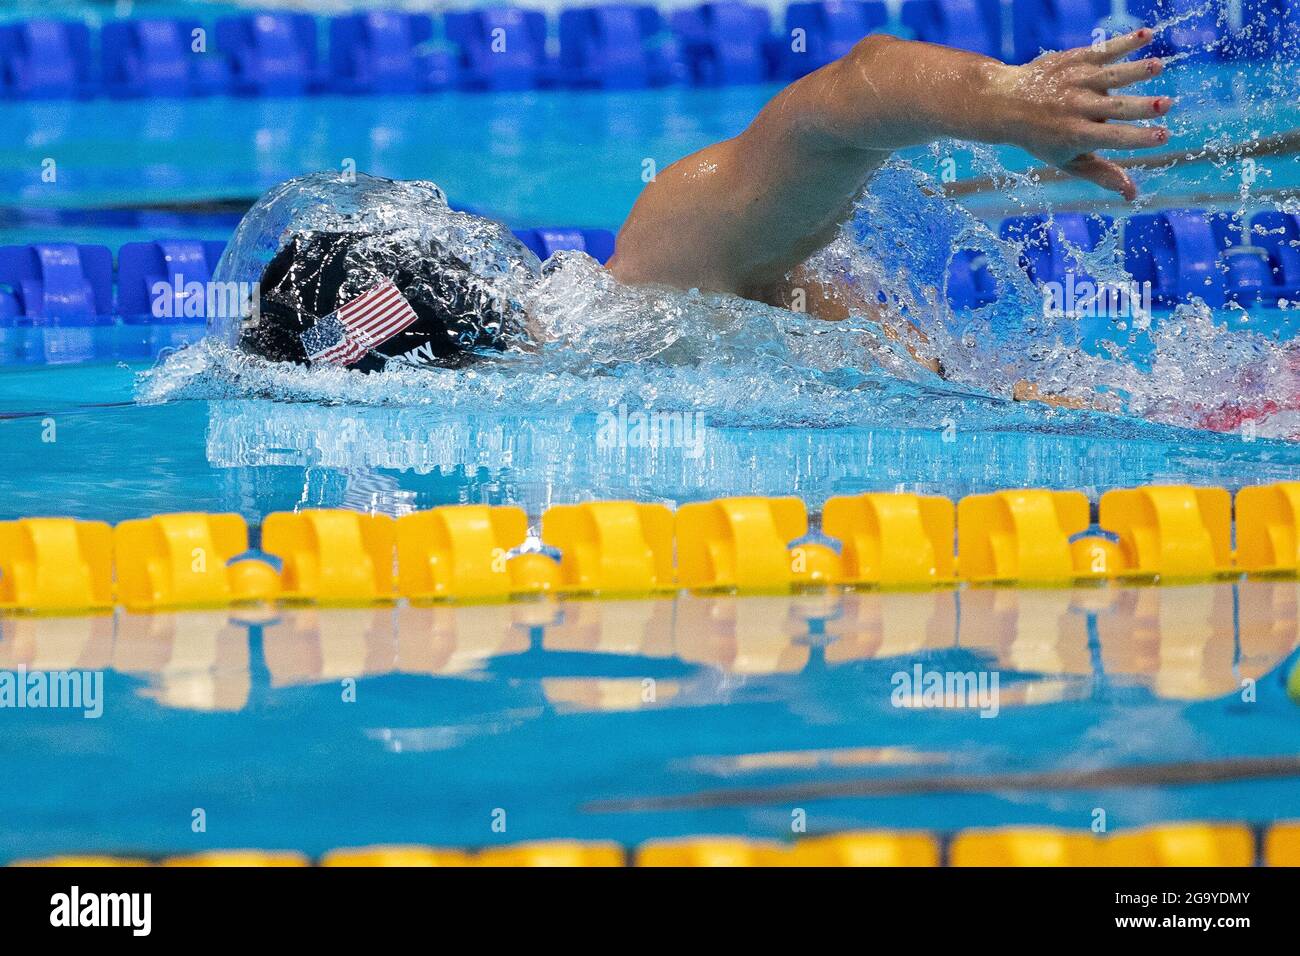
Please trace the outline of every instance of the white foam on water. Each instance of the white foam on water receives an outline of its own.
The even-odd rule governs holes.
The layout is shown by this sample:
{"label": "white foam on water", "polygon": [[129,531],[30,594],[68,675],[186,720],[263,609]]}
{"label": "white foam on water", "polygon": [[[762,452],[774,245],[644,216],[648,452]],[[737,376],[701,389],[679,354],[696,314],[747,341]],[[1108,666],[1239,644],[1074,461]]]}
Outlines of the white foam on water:
{"label": "white foam on water", "polygon": [[[1117,344],[1099,346],[1085,342],[1075,317],[1045,314],[1042,295],[1018,265],[1019,250],[949,197],[915,157],[891,162],[876,177],[840,236],[811,262],[820,278],[879,290],[894,325],[904,318],[925,335],[909,344],[943,363],[946,381],[920,366],[867,315],[834,324],[733,296],[651,287],[629,288],[581,253],[558,253],[543,265],[501,224],[450,209],[437,185],[320,173],[287,182],[270,191],[244,218],[217,270],[216,280],[252,282],[292,232],[314,229],[407,232],[414,251],[433,239],[528,312],[530,339],[459,369],[392,369],[376,374],[270,364],[234,349],[235,329],[221,325],[204,344],[172,354],[139,381],[140,400],[256,398],[335,405],[434,406],[452,415],[539,412],[589,414],[626,404],[706,412],[714,425],[939,427],[954,421],[965,427],[1075,428],[1113,434],[1116,417],[1005,402],[1017,381],[1035,382],[1044,393],[1078,397],[1114,414],[1192,428],[1220,407],[1294,403],[1298,388],[1294,352],[1267,334],[1225,326],[1229,313],[1193,301],[1159,322],[1114,320]],[[1219,103],[1224,91],[1195,86],[1196,63],[1181,63],[1183,99],[1171,122],[1176,140],[1196,130],[1202,142],[1247,140],[1242,127],[1278,129],[1290,108],[1276,98],[1295,84],[1294,71],[1259,69],[1263,84],[1242,108],[1204,123],[1195,102]],[[944,293],[949,260],[962,247],[983,251],[1000,286],[997,301],[979,310],[953,312]],[[1032,212],[1052,211],[1044,186],[1029,174],[1006,171],[990,149],[960,145],[973,153],[977,170],[996,177],[1006,201]],[[1092,253],[1075,249],[1079,271],[1106,282],[1128,282],[1114,231]],[[1189,182],[1166,169],[1143,173],[1145,204]],[[1244,218],[1262,207],[1295,211],[1295,198],[1260,198],[1245,184],[1237,212]],[[1199,174],[1208,181],[1237,168],[1230,149]],[[1275,428],[1263,417],[1258,434],[1288,437],[1290,419],[1280,412]],[[954,147],[939,143],[930,158]]]}

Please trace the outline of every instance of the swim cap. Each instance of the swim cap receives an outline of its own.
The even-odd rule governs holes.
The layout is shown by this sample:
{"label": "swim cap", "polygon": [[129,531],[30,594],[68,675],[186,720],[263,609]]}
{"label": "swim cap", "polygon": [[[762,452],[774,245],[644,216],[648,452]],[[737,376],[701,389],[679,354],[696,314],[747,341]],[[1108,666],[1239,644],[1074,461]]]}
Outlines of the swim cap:
{"label": "swim cap", "polygon": [[271,360],[310,365],[331,365],[369,372],[381,370],[391,362],[411,366],[456,366],[477,350],[504,348],[504,337],[517,321],[513,307],[463,261],[437,246],[413,245],[407,233],[309,232],[295,234],[266,267],[260,279],[259,313],[244,324],[239,339],[240,348]]}

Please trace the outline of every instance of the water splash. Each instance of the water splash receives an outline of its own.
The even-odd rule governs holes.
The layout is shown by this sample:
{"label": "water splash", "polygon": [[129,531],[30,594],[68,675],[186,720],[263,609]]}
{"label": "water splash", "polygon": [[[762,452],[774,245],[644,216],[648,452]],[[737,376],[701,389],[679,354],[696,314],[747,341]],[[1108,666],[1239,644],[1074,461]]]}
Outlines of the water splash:
{"label": "water splash", "polygon": [[[1294,352],[1265,332],[1251,331],[1258,310],[1188,303],[1156,322],[1114,320],[1099,334],[1071,316],[1047,314],[1042,295],[1020,265],[1021,247],[998,237],[982,218],[949,198],[927,168],[955,146],[940,144],[889,163],[876,177],[840,236],[811,263],[822,277],[879,289],[888,310],[924,334],[910,343],[890,343],[869,316],[832,324],[727,295],[623,286],[581,253],[559,253],[543,265],[500,224],[451,210],[435,184],[319,174],[280,185],[243,221],[217,271],[218,280],[252,281],[291,231],[302,229],[390,229],[435,239],[526,307],[533,323],[531,347],[492,356],[461,370],[395,370],[376,375],[272,365],[234,351],[230,327],[217,327],[208,343],[172,356],[140,381],[141,400],[255,397],[326,404],[439,407],[451,414],[544,411],[586,415],[623,404],[704,411],[717,426],[842,426],[1091,429],[1114,433],[1115,418],[1006,402],[1016,381],[1034,381],[1047,393],[1078,397],[1110,412],[1179,426],[1232,428],[1241,423],[1224,408],[1282,410],[1300,394]],[[1180,94],[1180,107],[1171,120],[1174,141],[1190,158],[1212,149],[1207,160],[1142,170],[1139,210],[1168,205],[1205,187],[1231,185],[1229,212],[1242,222],[1261,207],[1297,211],[1294,195],[1273,193],[1242,176],[1242,143],[1295,121],[1295,50],[1286,47],[1244,81],[1207,67],[1208,47],[1178,54],[1179,64],[1151,84],[1153,92]],[[1027,172],[1006,169],[1006,152],[963,143],[977,172],[993,177],[1008,211],[1050,212],[1061,206],[1052,185]],[[946,287],[951,258],[962,248],[982,252],[998,284],[997,300],[981,309],[957,312],[947,306]],[[1117,226],[1091,252],[1068,245],[1079,271],[1106,282],[1127,282]],[[1270,189],[1296,182],[1295,157],[1282,157],[1255,170]],[[1259,434],[1286,438],[1296,430],[1287,417],[1265,414]],[[944,381],[911,360],[904,345],[942,361]]]}
{"label": "water splash", "polygon": [[[388,233],[410,248],[414,257],[435,245],[455,250],[475,274],[488,281],[505,298],[518,298],[536,279],[541,263],[503,224],[451,209],[441,188],[432,182],[390,180],[366,175],[321,172],[289,180],[266,192],[242,219],[212,276],[217,282],[256,283],[266,266],[294,233],[310,231]],[[210,322],[211,337],[233,346],[238,336],[238,322],[232,317],[219,317]]]}

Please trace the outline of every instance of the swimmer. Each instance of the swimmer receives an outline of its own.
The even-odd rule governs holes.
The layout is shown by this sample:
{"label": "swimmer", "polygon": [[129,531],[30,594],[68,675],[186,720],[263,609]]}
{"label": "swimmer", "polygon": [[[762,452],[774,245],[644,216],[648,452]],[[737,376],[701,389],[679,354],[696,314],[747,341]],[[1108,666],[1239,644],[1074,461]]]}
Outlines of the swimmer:
{"label": "swimmer", "polygon": [[[1123,122],[1162,118],[1173,105],[1169,98],[1111,93],[1161,74],[1161,59],[1124,60],[1151,42],[1153,31],[1146,28],[1088,47],[1046,54],[1023,66],[1009,65],[979,54],[877,34],[863,39],[847,55],[782,89],[742,133],[673,163],[646,186],[620,231],[607,269],[619,282],[735,295],[788,308],[795,289],[802,289],[808,313],[831,321],[864,310],[923,361],[924,337],[906,321],[884,315],[863,291],[817,283],[803,265],[837,235],[873,175],[894,151],[947,137],[1020,147],[1044,162],[1133,200],[1137,188],[1123,168],[1096,150],[1157,148],[1170,138],[1166,127]],[[458,259],[438,250],[426,261],[414,263],[382,235],[318,233],[296,237],[279,252],[262,278],[262,320],[241,337],[243,347],[272,359],[374,370],[396,357],[409,364],[454,365],[477,350],[498,348],[527,322]],[[1054,402],[1030,383],[1016,383],[1015,398]]]}

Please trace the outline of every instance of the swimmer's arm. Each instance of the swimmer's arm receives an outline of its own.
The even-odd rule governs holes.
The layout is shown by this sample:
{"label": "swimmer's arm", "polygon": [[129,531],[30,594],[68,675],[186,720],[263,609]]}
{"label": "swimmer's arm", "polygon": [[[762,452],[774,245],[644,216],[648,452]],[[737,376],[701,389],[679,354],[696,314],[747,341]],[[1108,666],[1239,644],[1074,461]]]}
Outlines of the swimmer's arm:
{"label": "swimmer's arm", "polygon": [[1164,65],[1159,59],[1116,62],[1151,42],[1152,30],[1144,28],[1097,45],[1047,54],[1023,66],[1008,65],[984,56],[940,46],[877,35],[864,39],[847,55],[788,90],[800,100],[795,109],[804,114],[804,148],[852,149],[885,153],[947,137],[1019,146],[1043,161],[1132,199],[1137,189],[1125,171],[1114,162],[1097,156],[1093,150],[1151,148],[1168,141],[1168,129],[1156,126],[1137,126],[1109,121],[1151,119],[1167,114],[1173,102],[1167,97],[1112,96],[1109,91],[1158,76]]}
{"label": "swimmer's arm", "polygon": [[1169,112],[1168,98],[1109,95],[1111,91],[1158,75],[1164,67],[1160,59],[1115,62],[1150,42],[1151,30],[1143,29],[1096,46],[1048,54],[1019,67],[972,53],[879,35],[861,40],[848,55],[791,84],[772,99],[743,133],[694,153],[663,170],[646,186],[619,234],[609,269],[619,281],[734,293],[757,299],[835,237],[873,174],[894,150],[948,137],[1017,145],[1071,173],[1133,198],[1137,188],[1122,168],[1092,151],[1103,148],[1151,148],[1168,140],[1166,128],[1110,122],[1114,120],[1153,118]]}

